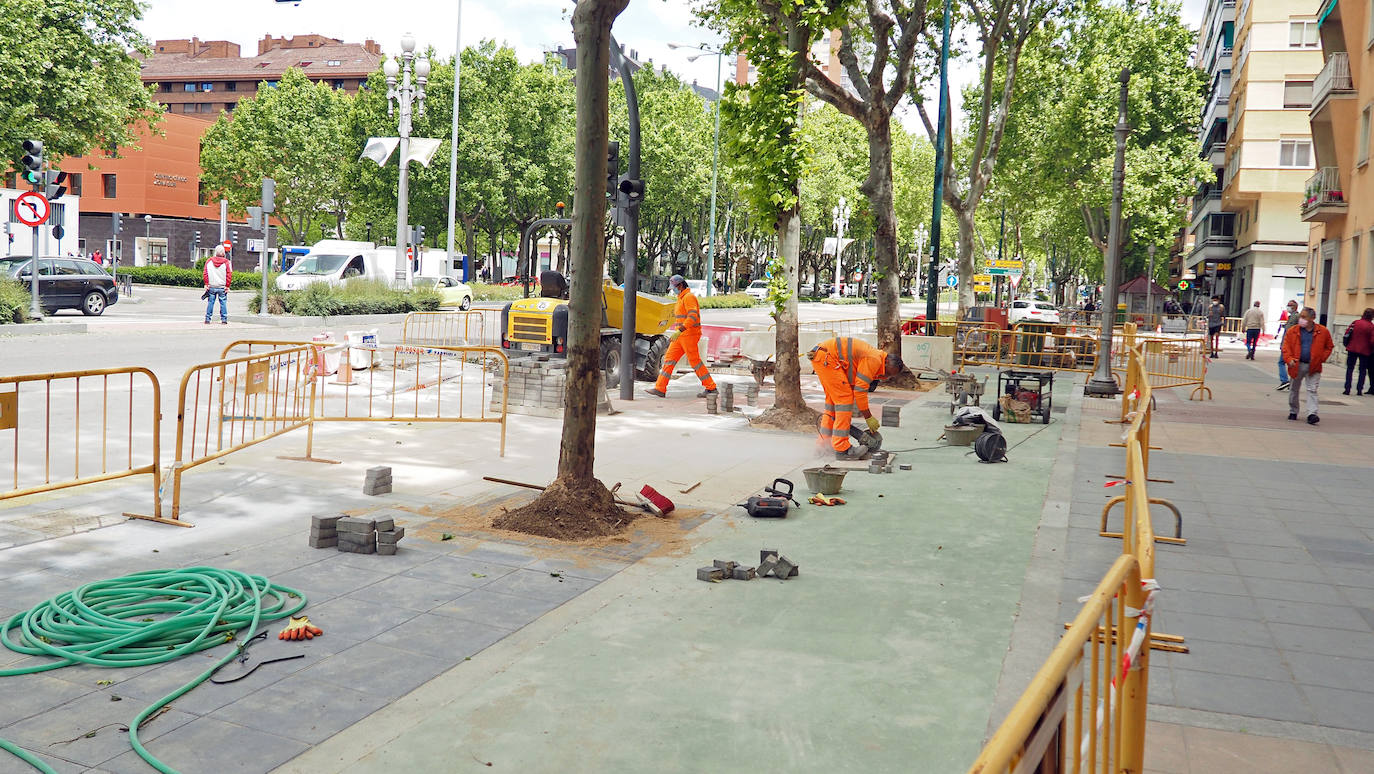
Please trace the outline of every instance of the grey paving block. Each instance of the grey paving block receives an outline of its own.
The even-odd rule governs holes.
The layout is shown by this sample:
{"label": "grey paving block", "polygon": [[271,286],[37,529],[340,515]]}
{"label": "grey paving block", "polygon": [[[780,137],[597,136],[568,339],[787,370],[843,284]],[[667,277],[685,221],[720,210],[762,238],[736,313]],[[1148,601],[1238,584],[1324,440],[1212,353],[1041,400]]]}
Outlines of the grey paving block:
{"label": "grey paving block", "polygon": [[719,582],[726,578],[725,570],[719,567],[712,566],[706,567],[698,568],[696,572],[696,579],[700,581],[713,582]]}
{"label": "grey paving block", "polygon": [[372,555],[377,553],[377,547],[375,543],[356,544],[340,543],[336,546],[336,550],[342,553],[348,553],[364,555]]}
{"label": "grey paving block", "polygon": [[323,629],[326,637],[337,636],[356,642],[365,641],[416,616],[416,611],[385,604],[381,604],[351,597],[343,597],[312,606],[306,611],[312,622]]}
{"label": "grey paving block", "polygon": [[528,597],[547,601],[562,602],[572,598],[597,584],[597,581],[568,576],[554,577],[548,572],[526,569],[518,569],[495,580],[483,587],[490,591]]}
{"label": "grey paving block", "polygon": [[506,636],[509,630],[427,612],[379,635],[375,640],[379,644],[429,656],[459,660],[472,656]]}
{"label": "grey paving block", "polygon": [[390,517],[384,518],[376,518],[374,521],[374,526],[377,531],[392,531],[395,527],[394,519]]}
{"label": "grey paving block", "polygon": [[1250,596],[1216,594],[1207,592],[1190,591],[1176,593],[1169,596],[1168,604],[1171,609],[1182,612],[1257,620],[1262,620],[1259,608]]}
{"label": "grey paving block", "polygon": [[[10,700],[0,701],[0,730],[25,718],[42,713],[50,707],[69,702],[96,691],[96,681],[111,678],[103,675],[97,676],[83,673],[79,676],[69,668],[43,673],[0,678],[6,697],[44,696],[44,703]],[[111,676],[118,676],[119,670],[98,670]],[[49,659],[31,659],[32,663],[43,663]],[[0,654],[11,652],[0,648]],[[71,677],[71,680],[60,679],[60,676]]]}
{"label": "grey paving block", "polygon": [[[215,772],[225,774],[257,774],[271,770],[302,753],[310,747],[306,743],[215,719],[202,717],[185,724],[160,737],[155,744],[149,746],[149,751],[173,769],[184,772]],[[114,774],[146,774],[149,770],[148,764],[131,750],[101,765]]]}
{"label": "grey paving block", "polygon": [[757,577],[767,577],[773,573],[778,564],[777,559],[772,554],[769,557],[760,562],[756,570]]}
{"label": "grey paving block", "polygon": [[1286,680],[1268,680],[1180,669],[1175,666],[1171,668],[1175,699],[1179,706],[1215,712],[1276,720],[1310,723],[1316,721],[1316,715],[1296,686]]}
{"label": "grey paving block", "polygon": [[[457,663],[454,659],[431,657],[386,646],[371,641],[361,643],[317,662],[299,673],[300,677],[323,683],[342,683],[356,691],[390,700],[396,699],[451,668]],[[376,665],[387,665],[386,669],[378,669]]]}
{"label": "grey paving block", "polygon": [[558,600],[536,599],[494,592],[486,589],[476,589],[435,607],[430,612],[509,630],[519,629],[561,604]]}
{"label": "grey paving block", "polygon": [[379,530],[377,534],[379,542],[396,543],[404,537],[406,530],[402,527],[394,527],[387,530]]}
{"label": "grey paving block", "polygon": [[325,528],[316,528],[312,527],[309,533],[310,537],[314,538],[319,537],[335,537],[338,533],[337,529],[333,527]]}
{"label": "grey paving block", "polygon": [[797,567],[790,560],[780,556],[777,561],[776,566],[773,571],[773,576],[785,580],[792,577],[792,571]]}
{"label": "grey paving block", "polygon": [[1226,553],[1234,559],[1247,559],[1294,564],[1310,564],[1313,560],[1313,555],[1302,548],[1280,547],[1234,543],[1230,543],[1225,546]]}
{"label": "grey paving block", "polygon": [[1154,654],[1156,659],[1167,662],[1172,668],[1270,680],[1291,681],[1292,675],[1280,652],[1266,640],[1254,645],[1229,642],[1219,642],[1190,638],[1186,639],[1190,650],[1186,655],[1159,651]]}
{"label": "grey paving block", "polygon": [[1324,627],[1365,633],[1371,631],[1370,624],[1352,607],[1345,605],[1331,605],[1280,600],[1265,600],[1261,607],[1263,618],[1268,622],[1304,625],[1314,627]]}
{"label": "grey paving block", "polygon": [[1237,572],[1249,579],[1270,579],[1316,583],[1328,583],[1328,577],[1315,563],[1297,564],[1249,559],[1236,559],[1234,562]]}
{"label": "grey paving block", "polygon": [[308,542],[309,546],[316,549],[337,547],[339,542],[337,536],[333,537],[311,537]]}
{"label": "grey paving block", "polygon": [[736,566],[732,571],[732,579],[737,580],[751,580],[756,578],[756,569],[753,567]]}
{"label": "grey paving block", "polygon": [[1355,658],[1364,658],[1374,651],[1374,634],[1341,629],[1273,622],[1266,625],[1279,649]]}
{"label": "grey paving block", "polygon": [[1220,594],[1244,596],[1251,593],[1242,578],[1233,574],[1222,574],[1184,570],[1171,570],[1163,581],[1171,592],[1176,591],[1183,592],[1202,591]]}
{"label": "grey paving block", "polygon": [[1266,626],[1262,621],[1180,612],[1171,608],[1167,595],[1158,600],[1152,631],[1184,636],[1188,641],[1201,640],[1223,643],[1239,643],[1274,648],[1275,642]]}
{"label": "grey paving block", "polygon": [[336,529],[337,523],[342,517],[342,515],[332,515],[328,516],[312,516],[312,530],[321,530]]}
{"label": "grey paving block", "polygon": [[[87,766],[99,765],[129,750],[129,737],[115,726],[104,728],[88,739],[84,735],[92,730],[111,722],[128,724],[146,706],[145,702],[122,696],[119,692],[102,690],[75,699],[5,728],[2,736],[27,748],[48,752]],[[146,742],[157,738],[177,727],[193,720],[195,716],[175,708],[144,725],[140,731],[140,739]],[[117,702],[111,700],[111,696],[120,696],[122,700]],[[72,739],[76,740],[66,744],[53,744]]]}
{"label": "grey paving block", "polygon": [[1316,583],[1255,577],[1245,579],[1245,584],[1253,596],[1260,600],[1280,600],[1315,603],[1327,605],[1346,605],[1346,601],[1337,588],[1327,583]]}
{"label": "grey paving block", "polygon": [[322,561],[274,576],[272,581],[297,590],[303,593],[310,602],[316,603],[347,594],[363,586],[368,585],[392,574],[388,569],[367,570],[353,567],[337,561]]}
{"label": "grey paving block", "polygon": [[427,611],[471,592],[470,588],[433,580],[414,578],[403,575],[395,575],[351,592],[347,597],[382,605],[388,605],[414,611],[418,613]]}
{"label": "grey paving block", "polygon": [[1288,663],[1295,678],[1305,689],[1310,686],[1349,689],[1360,687],[1374,691],[1374,684],[1353,677],[1360,675],[1369,675],[1374,668],[1374,660],[1367,658],[1351,658],[1286,650],[1281,652],[1283,658]]}
{"label": "grey paving block", "polygon": [[410,577],[435,580],[469,588],[481,588],[515,570],[511,566],[479,561],[453,555],[439,555],[429,561],[406,570],[402,573]]}
{"label": "grey paving block", "polygon": [[367,469],[365,475],[369,478],[374,478],[382,476],[390,476],[392,472],[391,466],[375,466]]}
{"label": "grey paving block", "polygon": [[397,546],[393,543],[378,543],[374,548],[375,553],[379,555],[392,556],[396,555],[397,551]]}
{"label": "grey paving block", "polygon": [[299,674],[275,683],[216,711],[215,718],[312,744],[321,742],[355,723],[388,703],[386,698],[357,691],[338,682],[317,681]]}
{"label": "grey paving block", "polygon": [[376,543],[376,533],[372,532],[342,532],[337,534],[337,538],[341,543],[352,546],[372,545]]}
{"label": "grey paving block", "polygon": [[340,533],[363,534],[369,533],[375,531],[375,521],[371,519],[367,519],[358,517],[346,517],[341,519],[336,523],[336,528]]}
{"label": "grey paving block", "polygon": [[1301,689],[1314,707],[1318,721],[1321,725],[1330,727],[1352,729],[1365,732],[1374,732],[1374,693],[1313,686],[1305,686]]}

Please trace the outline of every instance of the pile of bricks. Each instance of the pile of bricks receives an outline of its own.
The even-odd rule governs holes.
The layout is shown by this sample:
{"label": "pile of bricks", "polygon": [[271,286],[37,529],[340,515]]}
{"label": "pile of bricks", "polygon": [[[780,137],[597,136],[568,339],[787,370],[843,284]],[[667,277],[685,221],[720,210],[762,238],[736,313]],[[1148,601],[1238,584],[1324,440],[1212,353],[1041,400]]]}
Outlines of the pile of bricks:
{"label": "pile of bricks", "polygon": [[901,406],[895,405],[882,405],[881,422],[881,426],[886,427],[900,427],[900,416]]}
{"label": "pile of bricks", "polygon": [[[507,382],[500,373],[495,374],[488,410],[499,414],[502,407],[502,393],[506,392],[507,410],[512,413],[549,417],[561,417],[565,399],[567,376],[567,360],[546,355],[535,355],[527,357],[511,359],[509,365],[509,378]],[[609,411],[610,407],[602,379],[598,379],[598,411]]]}
{"label": "pile of bricks", "polygon": [[405,535],[404,527],[396,527],[393,518],[368,519],[338,515],[340,516],[313,516],[309,545],[314,548],[336,547],[341,552],[369,554],[395,555],[399,540]]}
{"label": "pile of bricks", "polygon": [[719,408],[722,413],[730,413],[734,411],[736,397],[743,397],[749,406],[756,406],[759,394],[759,385],[755,383],[735,383],[721,380],[718,384],[719,400]]}
{"label": "pile of bricks", "polygon": [[392,493],[392,477],[391,468],[387,466],[378,466],[367,469],[363,493],[372,496]]}
{"label": "pile of bricks", "polygon": [[799,574],[799,565],[784,557],[777,550],[763,549],[760,553],[760,563],[757,568],[744,566],[733,561],[721,560],[713,560],[713,566],[697,569],[697,580],[715,582],[726,580],[750,580],[771,575],[781,580],[785,580],[795,577]]}

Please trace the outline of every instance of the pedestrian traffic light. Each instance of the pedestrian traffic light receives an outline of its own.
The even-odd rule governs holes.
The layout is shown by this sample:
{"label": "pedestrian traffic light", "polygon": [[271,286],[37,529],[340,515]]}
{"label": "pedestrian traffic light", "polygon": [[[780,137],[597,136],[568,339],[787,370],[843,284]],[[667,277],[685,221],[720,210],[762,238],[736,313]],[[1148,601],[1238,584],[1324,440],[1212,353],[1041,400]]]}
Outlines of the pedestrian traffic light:
{"label": "pedestrian traffic light", "polygon": [[30,139],[23,142],[22,147],[24,155],[21,159],[21,164],[24,168],[23,175],[28,182],[35,184],[39,183],[41,179],[41,168],[44,162],[43,157],[43,143],[39,140]]}
{"label": "pedestrian traffic light", "polygon": [[45,191],[46,198],[50,201],[54,201],[58,199],[67,192],[67,188],[64,184],[68,177],[68,173],[62,171],[52,170],[44,173]]}
{"label": "pedestrian traffic light", "polygon": [[422,224],[415,226],[415,244],[422,246],[424,245],[425,237],[425,228]]}
{"label": "pedestrian traffic light", "polygon": [[274,204],[275,198],[275,181],[271,178],[264,178],[262,181],[261,194],[261,211],[264,213],[272,213],[276,210]]}
{"label": "pedestrian traffic light", "polygon": [[615,196],[619,180],[619,149],[618,142],[612,141],[608,142],[606,190],[608,196]]}
{"label": "pedestrian traffic light", "polygon": [[116,212],[111,214],[112,222],[112,235],[119,235],[122,231],[122,213]]}

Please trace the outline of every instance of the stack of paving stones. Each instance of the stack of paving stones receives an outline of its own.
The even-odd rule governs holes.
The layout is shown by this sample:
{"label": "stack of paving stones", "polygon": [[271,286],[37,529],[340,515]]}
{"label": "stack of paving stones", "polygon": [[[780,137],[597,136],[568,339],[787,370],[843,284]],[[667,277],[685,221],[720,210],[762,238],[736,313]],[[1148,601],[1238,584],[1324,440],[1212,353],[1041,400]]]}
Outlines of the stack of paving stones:
{"label": "stack of paving stones", "polygon": [[377,552],[377,544],[376,521],[372,519],[366,519],[358,517],[342,517],[337,522],[338,537],[337,546],[338,551],[342,552],[364,554],[373,554]]}
{"label": "stack of paving stones", "polygon": [[338,546],[337,529],[337,523],[342,516],[313,516],[312,521],[309,544],[313,548],[326,548]]}
{"label": "stack of paving stones", "polygon": [[882,407],[881,422],[881,426],[888,427],[900,427],[900,413],[901,407],[896,405],[885,405]]}
{"label": "stack of paving stones", "polygon": [[698,568],[697,579],[702,581],[715,582],[726,580],[751,580],[757,577],[766,577],[771,574],[778,579],[785,580],[799,575],[799,565],[784,557],[777,550],[763,549],[760,553],[760,563],[757,568],[744,566],[733,561],[721,560],[713,560],[713,566]]}
{"label": "stack of paving stones", "polygon": [[392,493],[392,477],[391,468],[387,466],[378,466],[367,469],[363,493],[372,496]]}
{"label": "stack of paving stones", "polygon": [[404,527],[396,527],[393,517],[368,518],[341,516],[321,517],[313,517],[310,544],[314,548],[337,547],[337,551],[350,553],[392,555],[396,554],[398,544],[405,533]]}
{"label": "stack of paving stones", "polygon": [[723,381],[718,383],[719,409],[721,413],[732,413],[734,410],[734,382]]}
{"label": "stack of paving stones", "polygon": [[[501,394],[506,391],[507,411],[511,413],[548,417],[560,417],[564,406],[567,378],[566,360],[545,355],[536,355],[528,357],[514,359],[509,362],[509,377],[508,381],[499,373],[495,374],[488,410],[499,415],[502,407]],[[598,380],[598,411],[608,412],[610,408],[602,376]]]}

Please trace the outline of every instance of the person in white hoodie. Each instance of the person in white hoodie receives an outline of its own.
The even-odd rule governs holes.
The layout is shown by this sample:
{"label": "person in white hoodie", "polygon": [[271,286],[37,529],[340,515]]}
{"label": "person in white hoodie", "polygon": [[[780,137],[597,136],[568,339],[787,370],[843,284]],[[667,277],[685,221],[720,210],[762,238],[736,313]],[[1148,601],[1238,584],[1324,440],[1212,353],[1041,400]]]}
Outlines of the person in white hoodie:
{"label": "person in white hoodie", "polygon": [[226,256],[224,246],[218,245],[211,258],[204,263],[203,278],[207,301],[204,324],[210,324],[216,302],[218,299],[221,323],[227,325],[227,291],[232,279],[232,264]]}

